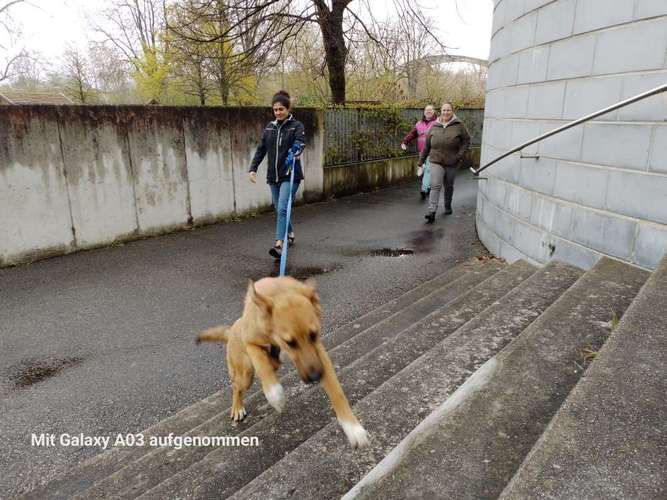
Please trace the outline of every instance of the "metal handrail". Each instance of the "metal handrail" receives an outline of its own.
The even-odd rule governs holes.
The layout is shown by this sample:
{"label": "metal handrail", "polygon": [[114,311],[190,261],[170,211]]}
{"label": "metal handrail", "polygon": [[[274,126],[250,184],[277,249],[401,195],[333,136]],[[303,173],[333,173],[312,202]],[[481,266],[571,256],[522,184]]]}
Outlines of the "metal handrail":
{"label": "metal handrail", "polygon": [[506,153],[492,160],[477,170],[473,167],[469,167],[475,176],[479,176],[482,171],[499,161],[514,153],[519,151],[528,146],[568,129],[592,119],[603,114],[605,114],[648,97],[667,91],[667,83],[660,86],[622,101],[598,111],[592,113],[560,127],[545,133],[512,149]]}

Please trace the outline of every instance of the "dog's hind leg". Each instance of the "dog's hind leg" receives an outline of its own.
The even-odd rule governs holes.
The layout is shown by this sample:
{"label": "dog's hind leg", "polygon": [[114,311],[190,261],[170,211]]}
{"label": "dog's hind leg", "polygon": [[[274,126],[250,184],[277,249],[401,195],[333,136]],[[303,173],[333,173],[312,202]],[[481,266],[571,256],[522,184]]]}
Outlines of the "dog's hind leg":
{"label": "dog's hind leg", "polygon": [[276,411],[280,412],[284,409],[285,401],[284,390],[278,379],[273,365],[270,359],[270,356],[266,349],[260,346],[249,344],[246,347],[247,353],[258,376],[261,382],[263,391],[267,400]]}
{"label": "dog's hind leg", "polygon": [[253,367],[249,358],[245,354],[238,357],[228,356],[228,363],[230,367],[230,373],[232,381],[232,405],[230,415],[231,419],[235,421],[242,421],[247,414],[243,402],[243,394],[251,387],[253,380]]}
{"label": "dog's hind leg", "polygon": [[337,378],[334,367],[326,351],[322,345],[317,344],[318,355],[323,366],[323,374],[320,382],[330,400],[340,424],[349,441],[353,448],[363,447],[369,445],[369,439],[368,434],[355,416],[343,391]]}
{"label": "dog's hind leg", "polygon": [[243,396],[252,383],[252,376],[249,377],[249,382],[245,380],[241,381],[234,381],[232,384],[233,395],[232,404],[230,415],[231,419],[235,421],[241,421],[246,417],[247,413],[243,403]]}
{"label": "dog's hind leg", "polygon": [[243,397],[244,389],[241,388],[240,385],[233,381],[232,387],[233,393],[232,405],[230,415],[231,419],[235,421],[242,421],[247,414],[245,409],[243,405]]}

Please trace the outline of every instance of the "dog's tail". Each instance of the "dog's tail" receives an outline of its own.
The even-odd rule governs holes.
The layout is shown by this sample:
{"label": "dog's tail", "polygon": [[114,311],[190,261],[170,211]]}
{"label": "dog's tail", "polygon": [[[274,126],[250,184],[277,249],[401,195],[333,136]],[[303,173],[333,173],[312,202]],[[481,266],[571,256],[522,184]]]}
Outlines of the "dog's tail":
{"label": "dog's tail", "polygon": [[223,325],[212,328],[206,330],[198,334],[196,341],[197,345],[201,342],[223,342],[227,343],[229,339],[228,334],[230,326]]}

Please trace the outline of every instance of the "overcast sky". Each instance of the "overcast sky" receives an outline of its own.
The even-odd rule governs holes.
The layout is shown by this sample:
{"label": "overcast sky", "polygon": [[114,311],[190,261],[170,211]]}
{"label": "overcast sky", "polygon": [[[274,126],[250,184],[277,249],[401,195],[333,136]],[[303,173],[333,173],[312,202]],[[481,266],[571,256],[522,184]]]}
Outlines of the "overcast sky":
{"label": "overcast sky", "polygon": [[[92,16],[110,2],[106,0],[30,0],[30,5],[19,4],[12,9],[12,17],[21,24],[23,35],[22,45],[30,50],[39,52],[50,62],[54,62],[62,53],[65,46],[69,43],[85,47],[89,37],[94,36],[90,31],[86,16]],[[492,20],[492,0],[418,0],[419,5],[426,7],[428,14],[436,20],[442,41],[451,48],[451,53],[487,59],[489,52],[489,43]],[[370,0],[371,4],[382,9],[387,0]]]}

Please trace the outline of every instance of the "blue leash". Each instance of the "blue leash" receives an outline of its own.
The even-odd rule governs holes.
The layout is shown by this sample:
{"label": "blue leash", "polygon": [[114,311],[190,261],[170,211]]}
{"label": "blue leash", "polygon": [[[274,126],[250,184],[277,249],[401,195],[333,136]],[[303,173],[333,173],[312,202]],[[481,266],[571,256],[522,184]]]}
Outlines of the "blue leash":
{"label": "blue leash", "polygon": [[289,190],[289,196],[287,206],[286,223],[285,234],[283,240],[282,252],[281,255],[279,277],[285,276],[285,274],[289,242],[288,238],[291,215],[291,210],[293,194],[292,195],[296,158],[293,158],[291,168]]}

